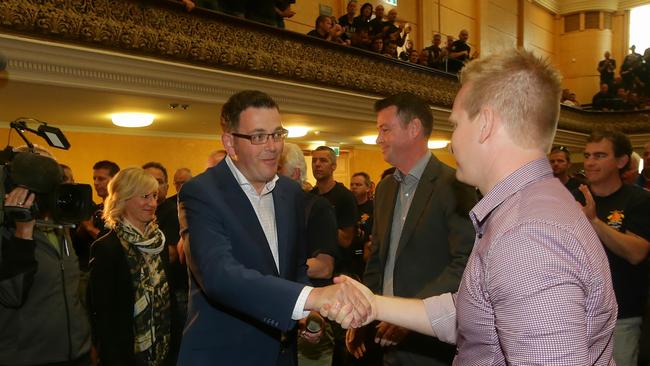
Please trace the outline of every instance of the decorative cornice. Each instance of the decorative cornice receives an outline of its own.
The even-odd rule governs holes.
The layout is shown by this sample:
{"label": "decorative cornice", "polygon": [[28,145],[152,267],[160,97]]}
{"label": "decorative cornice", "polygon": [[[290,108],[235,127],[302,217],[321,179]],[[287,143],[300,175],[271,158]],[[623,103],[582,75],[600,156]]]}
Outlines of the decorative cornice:
{"label": "decorative cornice", "polygon": [[598,10],[611,12],[628,10],[634,7],[650,4],[650,1],[646,0],[528,0],[537,4],[555,14],[561,15],[585,11],[591,11]]}
{"label": "decorative cornice", "polygon": [[617,130],[631,135],[647,133],[650,129],[650,110],[623,112],[607,112],[585,111],[570,107],[562,106],[559,124],[559,128],[576,132],[586,133],[587,134],[596,129],[603,128],[610,128],[615,124]]}

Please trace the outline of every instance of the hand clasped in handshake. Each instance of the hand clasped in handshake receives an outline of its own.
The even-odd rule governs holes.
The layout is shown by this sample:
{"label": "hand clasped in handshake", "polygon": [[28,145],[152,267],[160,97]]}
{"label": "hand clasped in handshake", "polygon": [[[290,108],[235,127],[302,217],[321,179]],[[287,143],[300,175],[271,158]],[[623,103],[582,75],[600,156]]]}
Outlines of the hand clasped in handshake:
{"label": "hand clasped in handshake", "polygon": [[377,315],[377,308],[374,294],[365,286],[349,277],[343,275],[334,278],[334,285],[313,289],[308,300],[306,308],[313,310],[319,311],[321,315],[340,324],[344,328],[357,328],[367,324],[376,319]]}

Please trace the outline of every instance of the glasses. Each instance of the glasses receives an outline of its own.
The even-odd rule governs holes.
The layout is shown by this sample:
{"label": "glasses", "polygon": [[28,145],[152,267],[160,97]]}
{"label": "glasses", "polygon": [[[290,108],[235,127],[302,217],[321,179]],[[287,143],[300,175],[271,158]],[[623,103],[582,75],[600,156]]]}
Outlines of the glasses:
{"label": "glasses", "polygon": [[247,139],[254,145],[259,145],[267,143],[269,137],[271,137],[274,142],[280,142],[284,140],[288,135],[289,130],[282,129],[271,133],[242,134],[240,133],[231,132],[232,135],[236,137]]}

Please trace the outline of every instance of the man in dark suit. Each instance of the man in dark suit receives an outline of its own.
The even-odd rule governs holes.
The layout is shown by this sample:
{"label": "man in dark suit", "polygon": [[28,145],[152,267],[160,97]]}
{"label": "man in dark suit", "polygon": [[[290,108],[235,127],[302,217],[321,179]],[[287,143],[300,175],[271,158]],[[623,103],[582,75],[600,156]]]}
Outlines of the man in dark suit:
{"label": "man in dark suit", "polygon": [[[476,194],[474,189],[457,181],[454,170],[440,162],[428,149],[427,143],[432,130],[433,118],[427,103],[413,94],[403,93],[378,101],[375,105],[378,133],[377,142],[380,146],[385,160],[397,168],[395,174],[388,176],[379,183],[376,191],[372,237],[373,247],[364,276],[364,283],[375,293],[392,296],[423,298],[457,290],[474,241],[474,232],[468,213],[476,202]],[[382,322],[377,325],[376,339],[383,346],[391,346],[384,351],[384,365],[451,365],[455,352],[453,346],[388,323]],[[350,337],[348,348],[359,357],[361,331],[349,330],[355,335]]]}
{"label": "man in dark suit", "polygon": [[[281,125],[278,107],[268,95],[258,91],[243,91],[232,96],[223,107],[221,115],[223,132],[222,141],[229,155],[222,162],[186,183],[180,191],[180,200],[184,207],[189,230],[186,252],[191,275],[189,309],[178,364],[183,366],[202,365],[296,365],[295,336],[295,322],[308,314],[304,310],[317,310],[323,305],[351,299],[337,296],[340,285],[317,288],[306,286],[307,281],[305,259],[303,195],[299,186],[288,178],[276,176],[278,161],[288,132]],[[366,313],[362,310],[350,320],[354,324],[365,320]],[[369,310],[369,303],[357,293],[360,297],[355,300],[364,309]]]}

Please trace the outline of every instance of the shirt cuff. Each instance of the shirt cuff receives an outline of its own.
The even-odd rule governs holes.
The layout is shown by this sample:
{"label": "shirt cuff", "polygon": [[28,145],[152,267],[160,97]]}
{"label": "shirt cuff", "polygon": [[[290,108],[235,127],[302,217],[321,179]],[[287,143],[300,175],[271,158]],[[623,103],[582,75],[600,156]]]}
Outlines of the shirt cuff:
{"label": "shirt cuff", "polygon": [[456,338],[457,329],[456,324],[456,311],[454,299],[451,293],[444,293],[444,294],[427,298],[423,300],[425,305],[425,309],[435,337],[444,342],[451,344],[456,344]]}
{"label": "shirt cuff", "polygon": [[309,295],[314,288],[310,286],[305,286],[302,290],[297,300],[292,313],[292,320],[299,320],[304,318],[308,316],[310,312],[304,310],[307,299]]}

